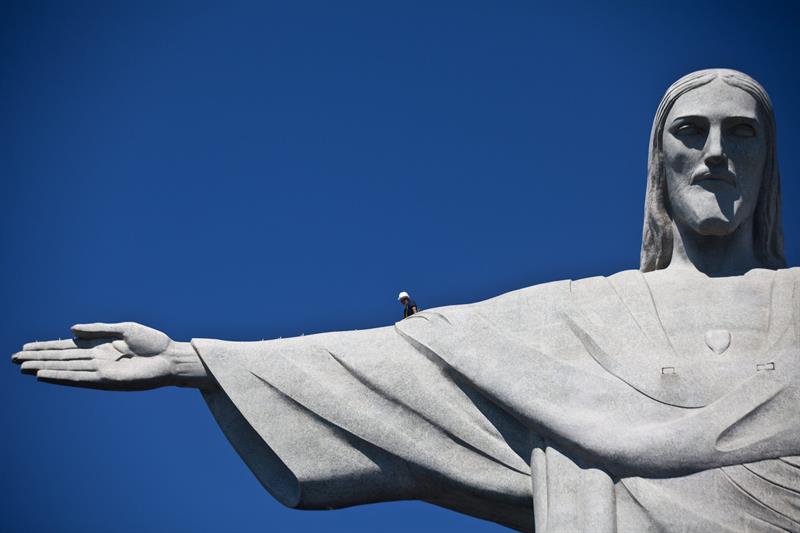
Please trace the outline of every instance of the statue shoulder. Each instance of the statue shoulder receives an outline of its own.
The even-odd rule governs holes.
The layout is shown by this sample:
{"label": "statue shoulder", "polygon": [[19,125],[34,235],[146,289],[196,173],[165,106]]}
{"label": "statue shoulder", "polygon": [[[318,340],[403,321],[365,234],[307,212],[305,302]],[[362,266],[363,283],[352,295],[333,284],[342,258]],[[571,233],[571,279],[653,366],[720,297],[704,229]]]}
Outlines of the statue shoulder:
{"label": "statue shoulder", "polygon": [[777,271],[784,271],[794,279],[796,280],[800,280],[800,266],[796,266],[792,267],[789,267],[785,269],[780,269]]}
{"label": "statue shoulder", "polygon": [[608,290],[612,277],[616,283],[630,283],[629,278],[640,277],[639,271],[624,271],[609,277],[599,276],[574,280],[568,279],[537,284],[505,293],[479,302],[435,308],[422,311],[420,319],[431,314],[443,318],[451,325],[469,325],[476,316],[504,329],[530,328],[534,324],[546,324],[553,325],[557,322],[562,322],[564,309],[573,302],[575,294],[584,296],[595,294],[599,296]]}

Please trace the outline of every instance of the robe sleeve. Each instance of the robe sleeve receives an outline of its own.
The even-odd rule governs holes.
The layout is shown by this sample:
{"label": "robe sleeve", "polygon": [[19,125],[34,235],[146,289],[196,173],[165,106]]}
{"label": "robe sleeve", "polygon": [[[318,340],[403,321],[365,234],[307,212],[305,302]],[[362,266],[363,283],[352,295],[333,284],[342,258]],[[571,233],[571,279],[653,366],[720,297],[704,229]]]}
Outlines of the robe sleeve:
{"label": "robe sleeve", "polygon": [[413,347],[392,326],[370,330],[332,333],[260,342],[232,342],[198,339],[191,342],[219,387],[202,394],[228,439],[265,488],[284,505],[307,509],[325,509],[389,500],[419,499],[526,531],[533,527],[529,457],[537,436],[461,379],[451,369]]}

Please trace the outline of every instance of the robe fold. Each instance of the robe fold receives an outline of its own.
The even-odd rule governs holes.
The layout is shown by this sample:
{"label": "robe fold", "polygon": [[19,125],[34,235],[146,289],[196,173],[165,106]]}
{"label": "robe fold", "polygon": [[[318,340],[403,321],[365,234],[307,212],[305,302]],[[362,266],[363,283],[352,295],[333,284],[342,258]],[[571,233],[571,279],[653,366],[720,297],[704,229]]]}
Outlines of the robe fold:
{"label": "robe fold", "polygon": [[480,303],[425,310],[390,327],[257,342],[231,342],[194,338],[193,345],[219,387],[202,394],[230,442],[267,490],[286,506],[309,509],[326,509],[380,501],[418,499],[524,531],[557,532],[728,531],[800,531],[800,268],[751,273],[773,277],[768,327],[762,349],[739,357],[712,356],[686,360],[676,353],[663,327],[645,276],[637,271],[625,271],[613,276],[555,282],[519,290]]}

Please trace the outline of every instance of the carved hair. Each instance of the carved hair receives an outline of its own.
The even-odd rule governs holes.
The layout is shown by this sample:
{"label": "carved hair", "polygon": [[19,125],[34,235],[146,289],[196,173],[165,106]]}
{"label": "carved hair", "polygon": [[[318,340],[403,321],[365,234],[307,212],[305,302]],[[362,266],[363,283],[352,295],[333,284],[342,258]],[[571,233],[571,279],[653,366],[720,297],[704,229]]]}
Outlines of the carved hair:
{"label": "carved hair", "polygon": [[666,268],[671,263],[673,247],[672,220],[669,206],[663,156],[663,133],[667,116],[677,99],[684,94],[717,79],[747,92],[758,102],[764,118],[768,152],[763,171],[763,177],[756,207],[753,216],[754,248],[765,268],[781,268],[786,266],[780,208],[780,179],[776,148],[776,133],[774,111],[769,97],[763,87],[748,75],[737,71],[725,69],[709,69],[691,73],[679,79],[669,87],[660,103],[655,116],[650,138],[644,220],[640,264],[640,271],[645,272]]}

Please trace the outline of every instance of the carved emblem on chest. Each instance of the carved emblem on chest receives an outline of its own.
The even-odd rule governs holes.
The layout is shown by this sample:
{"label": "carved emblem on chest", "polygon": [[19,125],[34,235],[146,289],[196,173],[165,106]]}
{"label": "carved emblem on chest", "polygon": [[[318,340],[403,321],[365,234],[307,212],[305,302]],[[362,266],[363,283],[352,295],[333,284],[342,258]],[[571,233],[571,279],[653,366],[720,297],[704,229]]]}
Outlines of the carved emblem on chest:
{"label": "carved emblem on chest", "polygon": [[724,353],[729,348],[731,341],[731,335],[730,331],[723,329],[713,329],[706,332],[705,337],[705,342],[708,347],[718,355]]}

